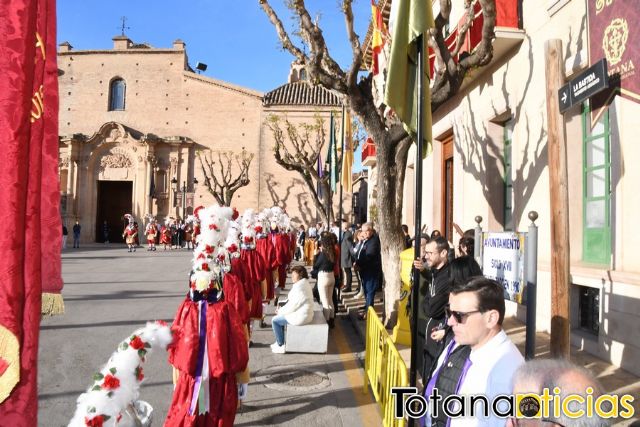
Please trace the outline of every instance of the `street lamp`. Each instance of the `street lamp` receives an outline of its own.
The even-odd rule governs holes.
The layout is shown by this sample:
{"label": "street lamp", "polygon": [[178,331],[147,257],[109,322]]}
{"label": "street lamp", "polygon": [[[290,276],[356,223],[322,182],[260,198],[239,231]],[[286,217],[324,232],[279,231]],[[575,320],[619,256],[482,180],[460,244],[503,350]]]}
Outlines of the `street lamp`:
{"label": "street lamp", "polygon": [[[183,182],[181,189],[178,188],[178,181],[175,176],[171,181],[171,186],[174,194],[180,194],[182,201],[182,219],[184,222],[186,215],[186,200],[187,188],[186,181]],[[198,184],[197,180],[194,176],[192,183],[193,192],[194,194]]]}

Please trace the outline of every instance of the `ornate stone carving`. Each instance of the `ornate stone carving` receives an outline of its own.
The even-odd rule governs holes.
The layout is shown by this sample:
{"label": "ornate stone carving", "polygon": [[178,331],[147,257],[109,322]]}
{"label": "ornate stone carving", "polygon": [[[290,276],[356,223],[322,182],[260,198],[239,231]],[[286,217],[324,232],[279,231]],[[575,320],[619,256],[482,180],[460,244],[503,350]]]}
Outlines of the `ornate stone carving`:
{"label": "ornate stone carving", "polygon": [[129,158],[122,154],[115,154],[111,155],[104,156],[101,160],[101,167],[104,168],[110,167],[113,168],[128,168],[132,166],[132,162]]}

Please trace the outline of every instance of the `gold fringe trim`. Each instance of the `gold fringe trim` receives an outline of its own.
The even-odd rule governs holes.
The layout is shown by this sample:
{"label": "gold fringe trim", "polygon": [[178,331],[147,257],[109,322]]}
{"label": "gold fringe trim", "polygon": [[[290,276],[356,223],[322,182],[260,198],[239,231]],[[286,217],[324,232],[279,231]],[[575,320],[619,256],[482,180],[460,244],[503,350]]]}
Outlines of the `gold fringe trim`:
{"label": "gold fringe trim", "polygon": [[62,295],[58,293],[43,293],[42,296],[41,314],[51,316],[64,314],[65,311],[64,302]]}
{"label": "gold fringe trim", "polygon": [[4,361],[8,363],[8,366],[4,373],[0,376],[0,403],[7,399],[13,389],[20,380],[20,362],[19,358],[20,348],[17,337],[10,331],[4,327],[0,325],[0,358],[4,359]]}

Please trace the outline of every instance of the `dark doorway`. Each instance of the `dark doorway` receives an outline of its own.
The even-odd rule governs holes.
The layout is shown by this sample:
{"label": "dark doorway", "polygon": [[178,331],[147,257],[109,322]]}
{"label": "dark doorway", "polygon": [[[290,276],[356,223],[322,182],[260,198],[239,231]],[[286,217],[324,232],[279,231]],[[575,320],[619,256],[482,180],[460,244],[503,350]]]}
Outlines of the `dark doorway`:
{"label": "dark doorway", "polygon": [[109,229],[109,242],[123,242],[122,233],[125,225],[124,214],[131,213],[132,207],[132,197],[133,181],[98,181],[96,231],[96,241],[101,243],[105,241],[103,230],[104,221],[107,221]]}

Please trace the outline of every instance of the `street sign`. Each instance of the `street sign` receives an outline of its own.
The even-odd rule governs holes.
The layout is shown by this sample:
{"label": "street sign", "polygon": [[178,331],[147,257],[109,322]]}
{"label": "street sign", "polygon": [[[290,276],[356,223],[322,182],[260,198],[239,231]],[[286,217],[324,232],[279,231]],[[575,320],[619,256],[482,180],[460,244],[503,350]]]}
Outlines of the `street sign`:
{"label": "street sign", "polygon": [[558,91],[558,100],[560,113],[564,113],[569,108],[580,103],[608,87],[608,72],[607,61],[603,58],[573,79]]}
{"label": "street sign", "polygon": [[522,305],[525,285],[524,265],[525,259],[526,233],[510,232],[488,232],[483,234],[482,239],[482,270],[485,277],[495,280],[503,286],[505,290],[505,298],[518,303]]}

